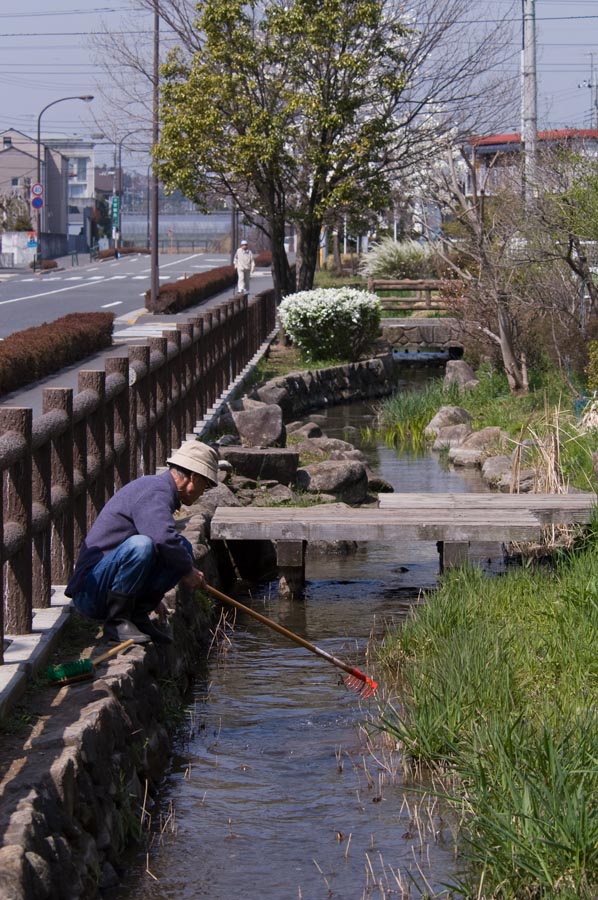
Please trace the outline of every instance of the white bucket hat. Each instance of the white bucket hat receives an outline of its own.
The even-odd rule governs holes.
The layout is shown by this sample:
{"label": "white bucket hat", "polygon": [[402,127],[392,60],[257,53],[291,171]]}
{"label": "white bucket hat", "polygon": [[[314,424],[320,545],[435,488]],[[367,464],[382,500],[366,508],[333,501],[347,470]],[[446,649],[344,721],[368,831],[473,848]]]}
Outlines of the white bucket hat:
{"label": "white bucket hat", "polygon": [[179,449],[171,457],[166,460],[167,464],[175,466],[203,476],[214,484],[218,483],[218,457],[216,452],[206,444],[196,440],[191,440],[183,443]]}

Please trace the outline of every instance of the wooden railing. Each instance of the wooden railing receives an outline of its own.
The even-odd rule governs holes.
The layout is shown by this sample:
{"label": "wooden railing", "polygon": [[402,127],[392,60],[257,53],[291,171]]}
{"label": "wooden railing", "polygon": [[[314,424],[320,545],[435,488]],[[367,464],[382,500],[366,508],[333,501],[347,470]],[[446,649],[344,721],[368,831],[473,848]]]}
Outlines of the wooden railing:
{"label": "wooden railing", "polygon": [[384,279],[368,278],[368,290],[372,293],[395,291],[403,294],[388,295],[380,297],[383,310],[394,312],[443,311],[447,308],[445,303],[438,298],[438,291],[443,283],[437,279]]}
{"label": "wooden railing", "polygon": [[273,291],[267,291],[249,300],[240,296],[148,340],[146,345],[129,347],[127,356],[106,358],[105,371],[80,371],[77,394],[69,388],[44,389],[42,414],[33,420],[31,408],[0,407],[0,591],[4,600],[0,608],[0,664],[3,660],[4,635],[31,634],[33,610],[50,606],[52,585],[64,585],[69,579],[80,544],[105,502],[124,484],[142,474],[153,474],[182,442],[251,359],[275,326],[276,306]]}

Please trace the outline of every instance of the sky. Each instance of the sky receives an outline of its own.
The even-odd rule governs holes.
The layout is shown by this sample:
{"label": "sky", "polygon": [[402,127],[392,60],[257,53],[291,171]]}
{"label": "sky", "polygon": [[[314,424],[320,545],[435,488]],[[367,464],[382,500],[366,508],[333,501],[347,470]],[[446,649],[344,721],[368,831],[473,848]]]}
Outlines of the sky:
{"label": "sky", "polygon": [[[89,104],[76,100],[62,102],[43,113],[41,133],[66,132],[88,137],[106,132],[110,136],[98,140],[96,151],[98,163],[110,164],[114,156],[114,141],[132,128],[117,99],[105,99],[99,91],[107,79],[100,63],[105,31],[121,32],[123,40],[134,45],[151,40],[152,18],[151,13],[131,15],[131,0],[61,0],[0,0],[0,130],[14,128],[36,137],[38,116],[45,105],[63,97],[93,94],[95,99]],[[592,77],[598,81],[598,0],[536,0],[538,95],[538,128],[591,127],[593,90],[588,87]],[[494,0],[496,11],[503,11],[514,5],[515,35],[510,63],[515,71],[519,69],[521,40],[521,3],[517,0]],[[142,152],[128,153],[128,141],[123,144],[122,164],[142,170],[147,166],[147,158]],[[504,123],[507,130],[519,131],[520,122]]]}

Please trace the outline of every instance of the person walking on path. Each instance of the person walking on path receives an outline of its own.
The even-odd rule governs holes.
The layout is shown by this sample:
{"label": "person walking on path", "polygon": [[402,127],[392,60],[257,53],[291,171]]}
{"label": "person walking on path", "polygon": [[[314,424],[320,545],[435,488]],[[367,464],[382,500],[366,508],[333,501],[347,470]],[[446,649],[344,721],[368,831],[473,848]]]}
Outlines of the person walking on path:
{"label": "person walking on path", "polygon": [[173,514],[180,506],[193,504],[205,490],[217,484],[218,456],[212,448],[196,440],[185,441],[167,461],[168,469],[160,474],[140,477],[119,489],[102,509],[82,545],[76,566],[65,592],[73,601],[75,608],[85,617],[104,621],[104,636],[113,641],[121,642],[130,639],[139,644],[151,641],[161,644],[172,644],[172,637],[150,619],[149,612],[162,610],[162,599],[165,593],[179,583],[191,589],[205,585],[204,574],[195,567],[191,543],[177,531]]}
{"label": "person walking on path", "polygon": [[247,240],[243,239],[240,244],[234,255],[233,264],[237,271],[238,275],[238,294],[249,294],[249,289],[250,277],[255,268],[255,262],[253,254],[249,248]]}

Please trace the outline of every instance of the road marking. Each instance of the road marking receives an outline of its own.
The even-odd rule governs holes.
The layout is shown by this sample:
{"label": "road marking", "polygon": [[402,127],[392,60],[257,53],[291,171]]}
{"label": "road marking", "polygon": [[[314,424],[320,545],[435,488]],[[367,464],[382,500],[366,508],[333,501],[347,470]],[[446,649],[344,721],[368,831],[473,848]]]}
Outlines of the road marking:
{"label": "road marking", "polygon": [[79,281],[83,280],[84,276],[71,276],[69,277],[65,277],[64,280],[67,281]]}
{"label": "road marking", "polygon": [[129,276],[125,275],[112,275],[114,276],[110,276],[108,280],[122,280],[127,278]]}
{"label": "road marking", "polygon": [[101,308],[107,309],[108,308],[120,305],[122,305],[123,301],[114,301],[116,302],[109,303],[101,306]]}
{"label": "road marking", "polygon": [[[11,299],[0,301],[0,306],[6,305],[28,300],[38,299],[42,297],[64,292],[71,291],[83,287],[98,283],[95,281],[91,281],[90,281],[64,288],[63,287],[53,290]],[[100,276],[100,280],[103,280],[103,276]]]}

